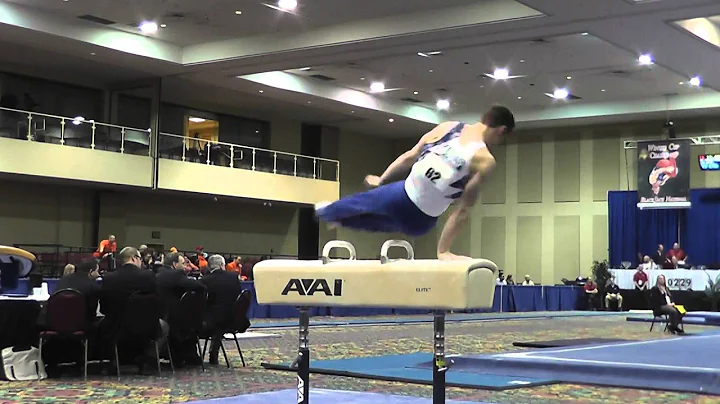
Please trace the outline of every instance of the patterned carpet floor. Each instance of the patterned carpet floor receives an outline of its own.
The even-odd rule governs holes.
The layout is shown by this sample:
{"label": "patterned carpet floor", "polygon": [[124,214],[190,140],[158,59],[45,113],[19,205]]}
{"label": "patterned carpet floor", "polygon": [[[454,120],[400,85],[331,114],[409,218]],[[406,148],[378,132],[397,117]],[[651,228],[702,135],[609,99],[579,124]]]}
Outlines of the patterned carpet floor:
{"label": "patterned carpet floor", "polygon": [[[177,369],[174,377],[168,368],[159,376],[134,375],[135,369],[127,368],[119,382],[115,376],[90,375],[88,381],[73,375],[36,382],[0,382],[0,403],[175,403],[292,388],[296,387],[293,373],[263,370],[261,362],[282,363],[294,359],[297,347],[297,331],[293,330],[264,331],[279,334],[279,338],[243,342],[243,350],[248,366],[243,369],[234,343],[225,343],[233,369],[228,369],[221,360],[221,366],[212,366],[204,373],[199,369]],[[447,345],[448,354],[493,353],[521,349],[512,346],[512,342],[578,338],[620,338],[638,340],[668,337],[660,331],[648,332],[648,325],[626,322],[624,316],[608,316],[501,321],[447,324]],[[426,352],[432,352],[432,324],[359,327],[311,328],[310,335],[313,360]],[[701,403],[720,402],[720,398],[691,394],[561,384],[541,387],[519,389],[499,392],[469,389],[448,389],[448,399],[502,403]],[[317,375],[311,375],[312,388],[386,393],[409,396],[431,397],[431,387],[387,382]],[[688,327],[688,332],[703,330]]]}

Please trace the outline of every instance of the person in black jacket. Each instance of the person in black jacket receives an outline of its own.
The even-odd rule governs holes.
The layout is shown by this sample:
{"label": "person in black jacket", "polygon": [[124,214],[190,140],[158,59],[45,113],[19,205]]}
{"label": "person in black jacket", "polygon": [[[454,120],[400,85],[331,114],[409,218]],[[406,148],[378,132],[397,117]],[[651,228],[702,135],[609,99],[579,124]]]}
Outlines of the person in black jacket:
{"label": "person in black jacket", "polygon": [[86,316],[88,325],[91,325],[96,319],[98,305],[101,289],[96,280],[99,275],[99,268],[96,260],[89,260],[77,265],[73,273],[63,276],[58,282],[56,286],[56,290],[70,289],[74,289],[80,292],[84,297],[86,304]]}
{"label": "person in black jacket", "polygon": [[158,291],[162,305],[163,318],[170,325],[170,342],[173,358],[177,367],[186,364],[201,364],[201,360],[195,348],[195,340],[182,340],[173,330],[173,324],[182,320],[182,313],[179,306],[180,300],[186,292],[191,291],[205,292],[206,287],[198,281],[187,277],[184,270],[185,266],[184,257],[178,253],[170,253],[164,257],[163,266],[159,268],[156,277]]}
{"label": "person in black jacket", "polygon": [[[133,293],[143,292],[157,295],[157,287],[155,275],[152,271],[141,269],[142,258],[138,250],[132,247],[125,247],[118,255],[118,259],[121,265],[117,270],[105,274],[102,282],[100,304],[100,310],[105,317],[100,324],[100,332],[106,335],[112,335],[117,332],[119,323],[124,311],[126,302]],[[144,364],[154,363],[155,347],[147,346],[144,357],[137,358],[141,373]],[[161,319],[159,324],[162,332],[159,342],[161,352],[169,331],[168,323]]]}
{"label": "person in black jacket", "polygon": [[666,280],[664,275],[659,275],[656,281],[656,285],[650,289],[650,307],[653,311],[653,315],[668,314],[668,330],[673,333],[683,334],[685,332],[678,327],[682,316],[675,306],[670,292],[666,285]]}
{"label": "person in black jacket", "polygon": [[208,269],[209,273],[200,280],[207,287],[208,297],[208,306],[205,319],[206,329],[212,336],[209,361],[212,364],[218,364],[218,354],[223,337],[222,332],[226,327],[232,326],[235,303],[241,292],[241,284],[237,274],[231,273],[225,271],[225,259],[220,255],[213,255],[208,258]]}

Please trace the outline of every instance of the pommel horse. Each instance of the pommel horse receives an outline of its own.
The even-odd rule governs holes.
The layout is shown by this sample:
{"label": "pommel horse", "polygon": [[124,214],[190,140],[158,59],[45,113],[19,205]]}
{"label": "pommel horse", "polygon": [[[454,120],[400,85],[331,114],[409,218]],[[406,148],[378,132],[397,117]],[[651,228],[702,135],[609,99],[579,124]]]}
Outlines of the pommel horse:
{"label": "pommel horse", "polygon": [[[445,374],[449,367],[445,359],[445,316],[447,311],[491,308],[494,296],[497,268],[493,262],[484,259],[449,261],[414,259],[413,247],[405,240],[388,240],[381,247],[380,260],[357,260],[355,247],[349,242],[334,240],[324,246],[320,260],[268,260],[257,263],[254,267],[254,279],[258,304],[297,306],[299,311],[299,344],[298,357],[290,367],[297,368],[298,377],[297,404],[309,404],[309,307],[313,306],[429,309],[434,311],[433,404],[445,404]],[[403,247],[407,253],[407,259],[388,259],[388,250],[392,247]],[[329,259],[332,248],[343,248],[349,251],[350,259]]]}

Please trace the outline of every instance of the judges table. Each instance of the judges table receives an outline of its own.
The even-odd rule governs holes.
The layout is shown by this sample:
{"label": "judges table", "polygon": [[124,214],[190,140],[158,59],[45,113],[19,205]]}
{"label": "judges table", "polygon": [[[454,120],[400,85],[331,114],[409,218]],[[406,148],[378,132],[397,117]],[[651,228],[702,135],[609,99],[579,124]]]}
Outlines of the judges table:
{"label": "judges table", "polygon": [[[582,288],[573,286],[503,286],[496,286],[492,312],[564,311],[579,310],[585,309],[585,299],[581,299],[583,293]],[[322,307],[311,309],[310,315],[317,316],[352,317],[362,317],[380,315],[400,315],[429,314],[430,310],[420,310],[385,308],[383,309],[344,307],[326,308]],[[271,318],[275,319],[290,318],[297,318],[297,308],[290,306],[267,306],[258,304],[255,295],[254,282],[241,282],[242,289],[252,292],[252,302],[248,316],[251,319]],[[32,294],[26,279],[21,279],[17,289],[4,291],[8,293],[23,293]],[[50,295],[56,290],[57,279],[46,279]]]}
{"label": "judges table", "polygon": [[[720,270],[702,270],[675,269],[671,270],[648,270],[644,271],[648,274],[648,288],[655,286],[657,277],[661,274],[665,276],[669,290],[687,290],[704,291],[709,284],[709,276],[714,282],[720,274]],[[635,288],[633,280],[634,274],[638,271],[635,269],[612,269],[609,271],[615,274],[617,283],[620,288],[630,290]]]}

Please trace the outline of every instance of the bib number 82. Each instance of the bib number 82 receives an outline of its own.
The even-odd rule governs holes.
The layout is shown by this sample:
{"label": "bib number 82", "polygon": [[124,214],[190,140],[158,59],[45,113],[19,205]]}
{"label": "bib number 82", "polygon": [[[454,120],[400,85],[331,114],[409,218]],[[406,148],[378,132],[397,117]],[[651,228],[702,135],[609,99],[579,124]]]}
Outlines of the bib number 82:
{"label": "bib number 82", "polygon": [[437,180],[441,179],[441,173],[436,171],[431,167],[425,172],[425,176],[433,183],[436,183]]}

